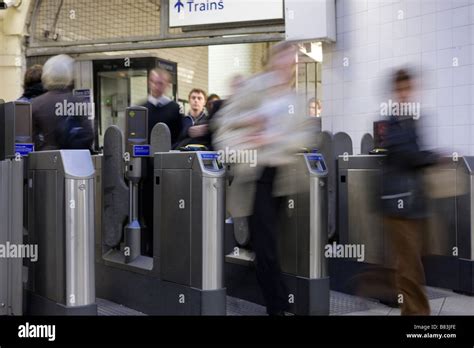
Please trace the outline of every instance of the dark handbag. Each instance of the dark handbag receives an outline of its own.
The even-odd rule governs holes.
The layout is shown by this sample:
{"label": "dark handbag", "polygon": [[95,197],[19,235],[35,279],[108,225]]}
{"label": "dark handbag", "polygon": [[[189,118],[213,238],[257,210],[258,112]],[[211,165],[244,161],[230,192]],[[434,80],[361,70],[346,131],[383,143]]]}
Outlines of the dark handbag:
{"label": "dark handbag", "polygon": [[59,145],[61,149],[91,149],[94,140],[94,136],[91,126],[86,122],[90,122],[86,117],[72,116],[68,116],[59,123],[57,130],[57,138]]}

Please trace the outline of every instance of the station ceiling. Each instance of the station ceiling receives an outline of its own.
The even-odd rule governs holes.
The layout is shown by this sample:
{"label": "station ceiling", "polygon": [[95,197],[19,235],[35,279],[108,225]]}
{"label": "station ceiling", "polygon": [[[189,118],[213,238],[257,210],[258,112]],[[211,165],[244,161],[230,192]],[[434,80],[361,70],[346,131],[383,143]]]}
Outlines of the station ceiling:
{"label": "station ceiling", "polygon": [[170,0],[37,0],[32,10],[29,28],[29,39],[27,47],[27,57],[52,55],[62,53],[75,54],[156,49],[242,43],[250,43],[279,41],[284,39],[284,22],[247,22],[236,25],[231,23],[217,26],[202,26],[190,28],[169,28],[168,21],[168,15]]}

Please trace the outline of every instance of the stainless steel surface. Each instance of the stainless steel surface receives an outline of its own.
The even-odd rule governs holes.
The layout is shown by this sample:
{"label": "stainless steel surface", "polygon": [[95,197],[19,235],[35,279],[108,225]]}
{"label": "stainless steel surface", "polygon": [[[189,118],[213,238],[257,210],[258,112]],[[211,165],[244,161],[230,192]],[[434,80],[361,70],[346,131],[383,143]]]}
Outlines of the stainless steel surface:
{"label": "stainless steel surface", "polygon": [[383,265],[390,265],[391,255],[389,237],[386,230],[380,206],[377,202],[381,192],[382,178],[381,172],[385,156],[371,155],[361,155],[357,156],[340,156],[338,162],[338,188],[339,202],[338,209],[339,217],[338,226],[339,244],[364,245],[365,258],[364,262]]}
{"label": "stainless steel surface", "polygon": [[31,153],[28,159],[28,179],[30,183],[28,191],[29,210],[28,239],[38,244],[38,261],[30,270],[28,288],[37,295],[66,306],[73,307],[95,303],[94,244],[95,216],[95,172],[90,152],[86,150],[62,150]]}
{"label": "stainless steel surface", "polygon": [[[103,173],[102,169],[103,159],[103,155],[96,155],[91,157],[94,163],[95,175],[95,192],[96,192],[94,205],[95,209],[95,243],[100,246],[101,242],[102,236],[101,237],[102,229],[103,207],[103,200],[102,183]],[[100,255],[95,255],[98,257]]]}
{"label": "stainless steel surface", "polygon": [[240,249],[234,249],[234,251],[229,254],[225,256],[225,261],[228,262],[248,266],[252,265],[255,260],[255,252],[242,248],[238,248]]}
{"label": "stainless steel surface", "polygon": [[458,167],[456,173],[456,221],[458,221],[456,228],[456,245],[459,246],[462,244],[466,246],[465,255],[460,255],[460,256],[474,261],[474,218],[473,214],[474,194],[474,186],[473,182],[474,170],[474,157],[470,156],[466,156],[458,159]]}
{"label": "stainless steel surface", "polygon": [[130,217],[130,222],[139,220],[138,219],[138,202],[139,204],[138,197],[138,184],[132,183],[130,185],[130,200],[131,204]]}
{"label": "stainless steel surface", "polygon": [[[18,161],[12,160],[0,161],[0,244],[7,250],[9,245],[16,247],[20,247],[23,242],[23,160]],[[23,270],[23,259],[20,257],[11,258],[4,254],[5,257],[0,258],[0,315],[22,315],[23,308],[23,286],[22,282]]]}
{"label": "stainless steel surface", "polygon": [[223,287],[223,240],[225,216],[225,200],[224,196],[225,190],[223,177],[217,178],[204,177],[202,183],[203,187],[202,204],[202,211],[203,215],[202,226],[202,239],[203,243],[202,264],[202,290],[210,290],[219,289]]}
{"label": "stainless steel surface", "polygon": [[133,182],[138,182],[142,177],[142,158],[139,158],[131,157],[129,162],[126,168],[127,168],[126,175],[127,179],[128,179]]}
{"label": "stainless steel surface", "polygon": [[[23,195],[24,161],[23,159],[19,161],[15,160],[10,161],[11,166],[10,195],[10,234],[9,239],[12,244],[19,245],[23,245]],[[9,260],[9,292],[8,296],[9,300],[9,306],[8,310],[10,315],[23,315],[23,258],[13,258]]]}
{"label": "stainless steel surface", "polygon": [[321,154],[321,160],[324,165],[324,169],[322,168],[316,169],[311,166],[312,157],[316,154],[306,154],[302,156],[305,161],[307,173],[307,179],[309,179],[309,225],[309,270],[308,279],[325,278],[328,274],[328,267],[326,258],[324,254],[324,249],[327,242],[329,233],[328,218],[328,173],[327,166]]}
{"label": "stainless steel surface", "polygon": [[383,264],[386,262],[385,248],[384,244],[388,237],[383,227],[383,220],[382,213],[374,203],[376,198],[380,195],[381,181],[382,179],[380,169],[350,169],[347,174],[348,190],[348,216],[349,236],[347,240],[347,244],[358,244],[365,245],[365,261],[370,263]]}
{"label": "stainless steel surface", "polygon": [[[9,196],[8,192],[9,180],[9,160],[0,161],[0,244],[5,245],[8,240],[9,220],[8,200]],[[0,315],[7,315],[8,291],[9,282],[8,281],[8,260],[0,257]]]}
{"label": "stainless steel surface", "polygon": [[[154,225],[155,235],[159,236],[159,256],[161,277],[165,280],[205,290],[221,289],[223,285],[223,238],[225,219],[225,202],[224,183],[225,169],[218,167],[216,160],[217,154],[213,152],[166,152],[155,154],[155,186],[154,217],[158,222]],[[210,156],[203,160],[201,156]]]}
{"label": "stainless steel surface", "polygon": [[[473,209],[474,189],[473,173],[474,163],[474,157],[459,157],[457,161],[449,161],[432,169],[431,185],[426,192],[430,198],[426,201],[428,212],[427,226],[424,236],[424,254],[440,256],[456,256],[467,259],[474,259],[474,213]],[[339,234],[342,243],[365,244],[365,263],[392,265],[391,248],[390,240],[378,200],[380,196],[382,184],[382,169],[384,156],[360,155],[362,156],[350,156],[345,160],[339,157],[339,197],[340,201]],[[346,182],[341,182],[344,176]],[[453,252],[458,249],[458,254]]]}
{"label": "stainless steel surface", "polygon": [[309,278],[313,279],[326,277],[328,273],[327,265],[327,261],[324,255],[324,248],[327,242],[328,231],[327,214],[328,197],[327,184],[327,177],[310,177],[310,184],[310,237],[309,250],[310,256],[309,260],[310,264],[309,271]]}
{"label": "stainless steel surface", "polygon": [[66,256],[66,304],[71,307],[88,305],[95,303],[94,233],[94,202],[95,198],[94,183],[94,179],[82,180],[66,179],[65,190],[66,206]]}
{"label": "stainless steel surface", "polygon": [[462,214],[467,214],[470,209],[469,206],[459,206],[459,210],[456,210],[457,202],[461,197],[455,196],[456,184],[469,178],[464,171],[461,165],[450,163],[447,167],[443,166],[436,169],[437,173],[442,177],[451,177],[456,179],[451,182],[440,182],[437,184],[445,186],[445,190],[451,191],[453,195],[449,197],[428,200],[430,214],[428,220],[427,233],[424,239],[426,254],[431,255],[453,256],[453,250],[458,244],[458,237],[459,229],[464,223],[458,219],[458,214],[465,210]]}
{"label": "stainless steel surface", "polygon": [[109,44],[105,50],[103,45],[95,45],[71,47],[27,48],[26,53],[27,57],[48,55],[67,54],[101,53],[105,51],[132,51],[152,49],[190,47],[215,45],[236,44],[267,42],[281,41],[285,39],[284,33],[271,33],[269,34],[258,34],[234,37],[219,37],[199,38],[162,40],[138,43]]}
{"label": "stainless steel surface", "polygon": [[[469,224],[470,230],[471,250],[471,255],[470,259],[474,261],[474,209],[471,208],[469,213],[470,221],[470,226]],[[473,201],[474,203],[474,177],[472,174],[469,181],[470,185],[470,191],[469,196],[470,194],[470,199],[471,205]],[[469,168],[472,173],[472,168]]]}
{"label": "stainless steel surface", "polygon": [[15,103],[1,103],[0,106],[0,160],[4,160],[15,156]]}
{"label": "stainless steel surface", "polygon": [[327,263],[324,253],[324,249],[328,239],[328,170],[322,155],[314,154],[300,154],[288,173],[282,174],[287,182],[287,186],[291,188],[292,194],[286,196],[280,215],[279,225],[278,248],[281,269],[283,273],[290,274],[294,276],[312,279],[318,279],[327,277]]}

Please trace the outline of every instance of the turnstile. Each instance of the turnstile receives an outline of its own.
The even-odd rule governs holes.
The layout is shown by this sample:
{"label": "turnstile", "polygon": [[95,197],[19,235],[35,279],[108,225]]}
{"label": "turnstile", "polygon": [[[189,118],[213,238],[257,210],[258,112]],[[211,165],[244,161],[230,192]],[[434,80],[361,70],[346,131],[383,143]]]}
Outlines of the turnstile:
{"label": "turnstile", "polygon": [[[101,181],[103,198],[101,211],[102,231],[96,237],[96,277],[98,297],[110,300],[148,314],[157,315],[226,315],[226,291],[223,285],[223,264],[224,190],[225,169],[219,164],[217,152],[167,152],[152,154],[146,139],[139,134],[146,134],[146,115],[137,115],[147,110],[135,107],[127,109],[127,115],[135,114],[128,118],[126,142],[119,128],[111,126],[107,131],[104,140],[104,157],[96,159],[97,168],[102,165]],[[127,151],[122,151],[125,143]],[[122,158],[126,158],[125,166]]]}
{"label": "turnstile", "polygon": [[7,160],[0,161],[0,246],[1,250],[0,261],[0,315],[22,315],[22,294],[23,290],[22,281],[22,259],[19,254],[12,257],[8,255],[11,246],[15,249],[22,247],[23,239],[23,161]]}
{"label": "turnstile", "polygon": [[11,102],[6,104],[0,103],[0,315],[22,315],[23,311],[23,257],[37,257],[34,247],[23,243],[23,222],[24,210],[23,192],[24,160],[21,156],[34,149],[31,143],[31,107],[29,103],[19,102]]}
{"label": "turnstile", "polygon": [[[317,153],[298,154],[296,164],[285,178],[296,193],[285,198],[283,203],[279,221],[279,255],[284,281],[289,292],[288,297],[289,311],[299,315],[328,315],[330,302],[329,281],[325,256],[325,249],[328,239],[328,183],[327,178],[328,172],[323,156]],[[241,251],[248,252],[240,249],[234,242],[233,247],[226,247],[226,287],[230,295],[253,302],[263,304],[253,267],[252,257],[248,262],[242,262]],[[229,239],[234,237],[227,233],[225,238]]]}
{"label": "turnstile", "polygon": [[154,209],[156,222],[154,226],[155,236],[159,236],[156,247],[159,252],[158,261],[160,265],[161,278],[165,281],[186,286],[190,298],[200,298],[201,312],[225,315],[226,301],[226,293],[223,280],[223,265],[224,261],[223,242],[225,211],[225,170],[218,160],[218,154],[214,152],[183,152],[179,153],[156,153],[154,173],[155,189]]}
{"label": "turnstile", "polygon": [[432,196],[429,202],[430,215],[427,229],[428,233],[425,240],[425,256],[423,262],[425,269],[427,285],[451,289],[458,292],[474,295],[474,219],[472,215],[474,200],[474,156],[456,157],[452,157],[447,163],[437,166],[430,171],[431,183],[435,187],[430,187]]}
{"label": "turnstile", "polygon": [[[384,155],[339,156],[338,170],[339,216],[338,229],[339,245],[364,245],[365,249],[364,262],[359,262],[354,259],[330,259],[331,289],[350,293],[356,292],[359,284],[364,282],[366,288],[369,281],[373,282],[373,288],[380,287],[394,269],[390,240],[379,200],[383,183],[382,171],[385,160]],[[473,200],[474,157],[459,157],[433,169],[431,172],[451,179],[438,182],[444,192],[444,197],[433,197],[427,201],[429,213],[424,238],[424,255],[423,260],[427,285],[445,288],[474,295],[474,234],[473,219],[471,215]],[[373,292],[372,297],[391,303],[396,302],[396,290]],[[435,192],[426,192],[432,196]],[[433,186],[432,191],[439,190]]]}
{"label": "turnstile", "polygon": [[37,262],[28,264],[27,313],[45,315],[97,315],[97,308],[95,294],[94,245],[94,202],[95,198],[94,177],[94,169],[90,153],[86,150],[60,150],[31,153],[28,160],[28,199],[29,203],[28,230],[28,242],[38,246],[39,256]]}

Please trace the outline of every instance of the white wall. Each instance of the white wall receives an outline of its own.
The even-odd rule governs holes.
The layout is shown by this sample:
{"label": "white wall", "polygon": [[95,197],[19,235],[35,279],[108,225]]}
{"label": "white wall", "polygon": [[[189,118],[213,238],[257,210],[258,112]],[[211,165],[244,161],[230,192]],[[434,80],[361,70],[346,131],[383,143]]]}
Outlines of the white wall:
{"label": "white wall", "polygon": [[178,98],[187,100],[190,91],[194,88],[198,88],[208,91],[208,47],[190,47],[188,48],[165,49],[155,50],[149,50],[152,52],[158,57],[178,63]]}
{"label": "white wall", "polygon": [[474,155],[474,1],[470,0],[336,0],[337,32],[337,43],[324,45],[324,59],[322,75],[323,88],[323,128],[332,132],[345,131],[352,136],[355,154],[360,151],[360,141],[363,134],[373,130],[372,122],[380,117],[380,103],[390,98],[385,87],[392,69],[408,64],[417,71],[421,79],[420,98],[423,111],[420,121],[420,132],[427,147],[444,149],[448,152],[457,151],[461,154]]}

